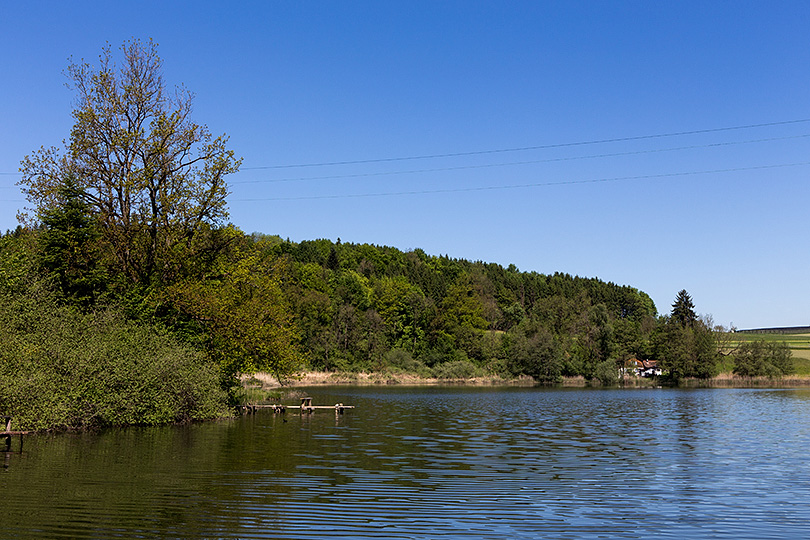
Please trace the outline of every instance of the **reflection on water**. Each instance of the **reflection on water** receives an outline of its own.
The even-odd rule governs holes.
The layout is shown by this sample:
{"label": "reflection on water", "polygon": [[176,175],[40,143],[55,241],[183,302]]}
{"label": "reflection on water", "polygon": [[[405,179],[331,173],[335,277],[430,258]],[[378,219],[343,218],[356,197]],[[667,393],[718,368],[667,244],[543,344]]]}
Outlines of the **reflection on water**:
{"label": "reflection on water", "polygon": [[358,406],[341,417],[324,410],[312,416],[259,414],[238,419],[190,426],[107,431],[103,433],[29,437],[22,453],[6,454],[6,467],[0,475],[4,497],[4,537],[114,538],[118,537],[299,538],[652,538],[783,538],[808,536],[810,524],[810,390],[583,390],[446,388],[343,388],[313,389],[316,404],[341,402]]}

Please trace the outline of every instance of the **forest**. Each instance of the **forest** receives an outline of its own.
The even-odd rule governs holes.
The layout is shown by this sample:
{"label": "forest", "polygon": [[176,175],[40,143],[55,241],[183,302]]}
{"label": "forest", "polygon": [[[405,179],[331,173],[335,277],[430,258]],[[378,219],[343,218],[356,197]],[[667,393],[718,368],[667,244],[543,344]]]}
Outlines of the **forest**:
{"label": "forest", "polygon": [[[259,371],[275,373],[282,381],[303,370],[351,372],[402,372],[448,380],[485,376],[507,379],[523,376],[548,385],[575,376],[600,385],[618,384],[620,370],[630,358],[656,359],[668,381],[715,376],[720,368],[723,335],[695,314],[689,294],[681,290],[670,313],[660,317],[648,295],[632,287],[559,273],[545,275],[496,264],[455,259],[389,247],[324,240],[293,242],[274,236],[243,234],[231,225],[201,230],[192,246],[194,255],[173,261],[157,260],[174,271],[143,283],[122,272],[94,219],[74,198],[67,197],[65,207],[54,211],[37,229],[19,228],[0,237],[0,337],[0,408],[30,428],[68,428],[189,421],[220,416],[239,398],[239,376]],[[792,373],[790,351],[778,343],[738,346],[735,371],[746,376],[777,376]]]}
{"label": "forest", "polygon": [[[64,149],[43,147],[22,159],[20,186],[31,206],[19,213],[20,226],[0,236],[0,412],[13,416],[20,429],[59,429],[191,421],[222,416],[240,397],[239,376],[260,371],[275,374],[282,382],[305,370],[353,372],[405,372],[442,379],[466,379],[474,376],[529,377],[546,385],[577,376],[594,384],[617,384],[620,371],[630,359],[655,359],[669,381],[715,376],[727,351],[711,320],[697,316],[689,293],[680,290],[669,314],[659,314],[651,298],[634,287],[560,273],[543,274],[498,264],[430,255],[423,251],[323,239],[295,242],[276,236],[242,232],[228,220],[226,176],[238,172],[241,162],[227,146],[227,136],[213,137],[205,127],[190,120],[192,95],[181,88],[169,91],[163,81],[155,43],[125,42],[120,68],[108,46],[102,54],[100,67],[74,63],[67,69],[78,95],[73,113],[75,123]],[[789,350],[777,344],[757,344],[740,349],[740,374],[778,376],[792,372]]]}

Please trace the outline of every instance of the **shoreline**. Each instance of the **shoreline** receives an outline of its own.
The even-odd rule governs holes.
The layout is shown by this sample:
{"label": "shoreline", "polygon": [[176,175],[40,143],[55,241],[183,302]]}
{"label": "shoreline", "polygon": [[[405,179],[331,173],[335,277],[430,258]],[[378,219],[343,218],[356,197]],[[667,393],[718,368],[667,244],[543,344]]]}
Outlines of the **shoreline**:
{"label": "shoreline", "polygon": [[[301,373],[281,383],[275,376],[265,373],[257,373],[242,379],[244,383],[251,385],[259,383],[262,388],[269,389],[294,388],[314,386],[346,385],[369,386],[435,386],[524,387],[542,386],[555,387],[603,387],[596,381],[589,381],[582,377],[564,377],[560,383],[544,385],[527,376],[511,379],[507,379],[497,376],[478,377],[466,379],[444,379],[425,377],[410,373],[355,372],[325,372],[309,371]],[[725,373],[710,379],[684,379],[675,385],[662,383],[659,379],[634,377],[626,378],[612,388],[658,388],[665,387],[688,388],[791,388],[810,387],[810,375],[793,375],[779,378],[757,377],[742,377]]]}

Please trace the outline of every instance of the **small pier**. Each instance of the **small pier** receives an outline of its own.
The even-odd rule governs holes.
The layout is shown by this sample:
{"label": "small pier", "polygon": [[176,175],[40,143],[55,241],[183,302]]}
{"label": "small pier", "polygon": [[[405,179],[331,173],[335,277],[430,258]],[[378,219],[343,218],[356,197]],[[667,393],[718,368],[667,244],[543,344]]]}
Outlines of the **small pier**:
{"label": "small pier", "polygon": [[254,414],[259,410],[271,410],[275,414],[284,414],[288,410],[297,410],[301,414],[311,414],[318,410],[334,410],[337,415],[343,414],[346,410],[355,408],[356,407],[339,403],[332,406],[320,406],[312,405],[312,397],[301,397],[301,405],[262,404],[257,404],[245,405],[241,407],[242,411],[249,414]]}
{"label": "small pier", "polygon": [[26,431],[12,431],[11,426],[12,416],[3,416],[1,417],[4,421],[4,430],[0,432],[0,439],[5,439],[5,445],[4,452],[11,452],[12,441],[12,437],[16,436],[19,437],[20,443],[19,448],[19,452],[22,453],[23,447],[23,440],[24,436],[32,432]]}

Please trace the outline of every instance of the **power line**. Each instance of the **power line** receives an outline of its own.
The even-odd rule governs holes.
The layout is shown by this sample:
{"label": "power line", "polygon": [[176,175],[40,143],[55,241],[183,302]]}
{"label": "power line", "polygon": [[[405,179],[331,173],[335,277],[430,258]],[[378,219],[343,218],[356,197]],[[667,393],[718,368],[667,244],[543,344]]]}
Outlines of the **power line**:
{"label": "power line", "polygon": [[[671,178],[712,174],[784,168],[810,165],[810,161],[790,163],[694,171],[615,177],[580,180],[570,180],[517,184],[498,186],[487,186],[425,190],[352,194],[346,195],[319,195],[288,197],[254,198],[232,199],[229,202],[259,202],[309,200],[343,199],[356,198],[384,197],[472,192],[518,189],[570,185],[603,183],[632,180]],[[0,202],[25,202],[17,199],[0,199]]]}
{"label": "power line", "polygon": [[581,180],[543,182],[497,186],[488,186],[461,188],[453,188],[426,190],[421,190],[340,195],[322,195],[241,199],[231,199],[231,202],[255,202],[339,199],[400,196],[440,194],[518,189],[567,185],[600,183],[633,180],[667,178],[759,170],[793,167],[810,165],[810,161],[801,162],[721,169],[629,176]]}
{"label": "power line", "polygon": [[776,137],[742,141],[725,142],[646,150],[578,156],[509,162],[505,162],[490,164],[464,165],[449,167],[403,170],[405,171],[390,171],[370,173],[362,173],[271,179],[247,180],[237,180],[229,183],[233,184],[277,183],[316,180],[346,179],[353,178],[374,177],[435,172],[444,172],[462,170],[493,168],[499,167],[592,159],[596,159],[677,151],[720,147],[736,145],[778,141],[810,137],[810,133],[792,136]]}
{"label": "power line", "polygon": [[[654,139],[721,132],[806,123],[810,122],[810,118],[714,128],[657,134],[649,134],[645,135],[551,144],[486,150],[397,157],[310,163],[245,167],[240,168],[241,171],[254,170],[264,170],[317,167],[392,162],[483,155],[524,151],[561,148]],[[0,175],[20,176],[20,172],[0,172]]]}
{"label": "power line", "polygon": [[520,147],[451,153],[410,156],[356,160],[295,164],[247,167],[242,170],[258,170],[315,167],[375,163],[455,157],[535,150],[559,148],[611,143],[663,138],[679,136],[702,134],[795,124],[810,122],[810,118],[783,121],[695,130],[657,134],[603,139]]}

